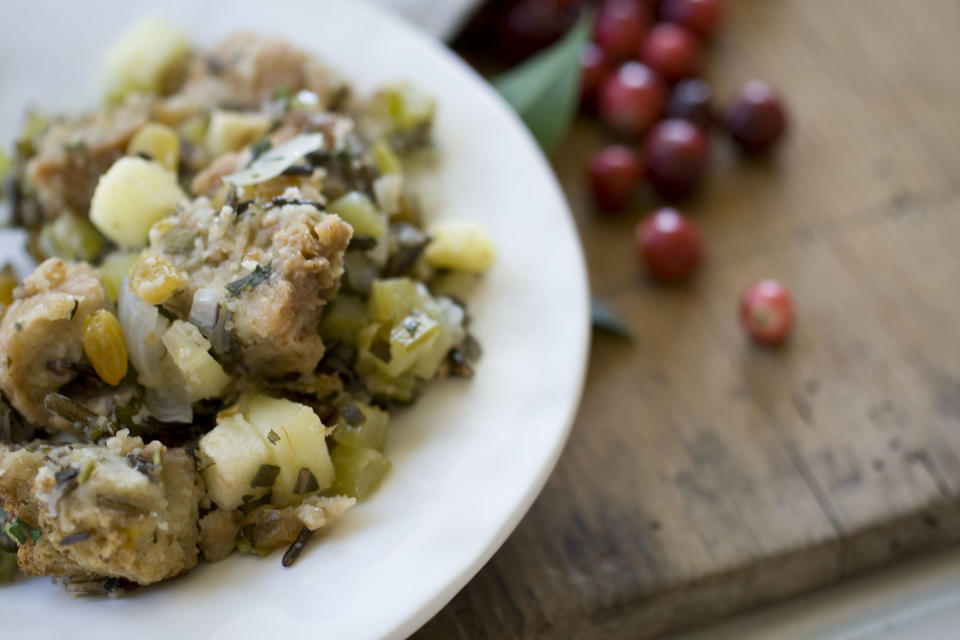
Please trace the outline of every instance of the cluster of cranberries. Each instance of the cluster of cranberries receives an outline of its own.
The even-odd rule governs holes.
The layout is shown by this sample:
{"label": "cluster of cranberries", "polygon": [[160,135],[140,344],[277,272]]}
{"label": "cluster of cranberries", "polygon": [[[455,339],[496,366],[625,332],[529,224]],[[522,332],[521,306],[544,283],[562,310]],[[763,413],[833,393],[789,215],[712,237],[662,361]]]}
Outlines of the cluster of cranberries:
{"label": "cluster of cranberries", "polygon": [[[786,114],[778,96],[764,83],[752,80],[742,87],[725,110],[715,111],[711,86],[700,77],[705,48],[722,23],[722,0],[604,0],[597,9],[593,39],[581,54],[582,99],[585,109],[596,112],[603,123],[624,141],[601,148],[589,161],[588,172],[596,206],[603,212],[616,212],[628,207],[644,180],[662,197],[669,200],[690,196],[699,186],[707,170],[711,129],[723,129],[744,154],[762,155],[774,148],[786,132]],[[636,237],[639,258],[654,277],[665,282],[685,281],[696,271],[702,259],[702,238],[695,225],[675,208],[660,208],[638,223]],[[750,288],[741,299],[741,319],[751,336],[760,343],[775,344],[787,338],[792,322],[792,304],[788,292],[776,282],[765,280]]]}

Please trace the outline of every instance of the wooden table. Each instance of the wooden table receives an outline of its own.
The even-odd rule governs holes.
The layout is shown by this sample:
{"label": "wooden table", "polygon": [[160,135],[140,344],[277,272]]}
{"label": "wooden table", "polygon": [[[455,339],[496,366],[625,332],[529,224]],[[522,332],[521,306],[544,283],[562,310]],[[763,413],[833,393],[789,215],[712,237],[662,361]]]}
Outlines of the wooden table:
{"label": "wooden table", "polygon": [[[783,90],[793,117],[792,137],[773,163],[743,162],[716,136],[713,173],[702,194],[684,207],[701,224],[710,257],[698,280],[687,288],[658,288],[640,273],[634,260],[633,226],[652,200],[616,220],[594,216],[582,179],[585,159],[606,137],[593,122],[579,121],[554,161],[573,206],[590,266],[592,291],[625,318],[639,337],[634,347],[606,335],[595,335],[585,395],[571,439],[553,477],[529,514],[493,560],[416,638],[646,638],[784,597],[960,539],[960,121],[960,3],[952,0],[729,0],[728,29],[714,48],[708,77],[724,96],[745,78],[762,77]],[[793,341],[783,350],[754,349],[743,337],[734,312],[738,293],[753,281],[770,275],[787,282],[796,296],[799,318]]]}

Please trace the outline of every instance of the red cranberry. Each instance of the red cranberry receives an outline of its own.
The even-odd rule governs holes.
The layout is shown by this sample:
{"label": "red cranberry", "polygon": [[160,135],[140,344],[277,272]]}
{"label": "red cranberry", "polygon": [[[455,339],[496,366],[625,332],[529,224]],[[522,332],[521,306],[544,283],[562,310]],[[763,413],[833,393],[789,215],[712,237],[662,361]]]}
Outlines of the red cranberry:
{"label": "red cranberry", "polygon": [[678,83],[673,89],[668,102],[666,113],[668,117],[686,119],[703,128],[710,128],[713,119],[712,92],[709,84],[699,79],[688,79]]}
{"label": "red cranberry", "polygon": [[672,208],[663,208],[656,211],[642,221],[637,228],[637,240],[639,257],[653,276],[662,282],[676,282],[689,278],[699,265],[702,259],[702,241],[698,230],[683,214]]}
{"label": "red cranberry", "polygon": [[767,278],[751,286],[741,297],[739,310],[741,323],[753,340],[759,343],[769,345],[779,344],[786,340],[792,329],[794,315],[792,299],[788,291],[780,282]]}
{"label": "red cranberry", "polygon": [[581,83],[581,100],[584,105],[590,108],[594,107],[596,103],[600,85],[608,71],[608,66],[602,51],[595,43],[589,42],[584,47],[580,54]]}
{"label": "red cranberry", "polygon": [[600,114],[605,123],[616,132],[628,136],[640,136],[662,116],[665,104],[665,89],[656,75],[646,66],[637,62],[626,62],[606,78],[601,86],[599,98]]}
{"label": "red cranberry", "polygon": [[768,151],[780,141],[786,132],[787,124],[786,113],[778,96],[763,82],[754,80],[744,85],[726,113],[726,126],[734,141],[747,153],[760,154]]}
{"label": "red cranberry", "polygon": [[700,72],[702,55],[701,46],[697,39],[685,28],[669,23],[661,23],[652,29],[640,49],[640,59],[670,83],[676,82],[684,78],[695,76]]}
{"label": "red cranberry", "polygon": [[666,119],[658,124],[651,132],[647,141],[647,149],[648,175],[653,186],[664,196],[683,197],[693,192],[702,179],[706,170],[708,157],[708,140],[703,130],[685,119]]}
{"label": "red cranberry", "polygon": [[576,8],[564,9],[539,0],[520,0],[502,12],[497,25],[496,40],[500,54],[509,61],[518,61],[546,47],[558,39],[572,26],[577,16]]}
{"label": "red cranberry", "polygon": [[660,14],[664,20],[683,25],[702,38],[707,39],[716,34],[723,20],[723,8],[720,0],[664,0],[661,6]]}
{"label": "red cranberry", "polygon": [[636,152],[624,145],[610,145],[593,154],[589,163],[589,174],[593,195],[597,206],[601,211],[612,212],[621,210],[629,204],[640,181],[643,171],[642,161]]}
{"label": "red cranberry", "polygon": [[633,56],[650,27],[650,20],[646,8],[634,0],[606,0],[601,6],[596,16],[593,39],[600,46],[611,61],[621,60]]}

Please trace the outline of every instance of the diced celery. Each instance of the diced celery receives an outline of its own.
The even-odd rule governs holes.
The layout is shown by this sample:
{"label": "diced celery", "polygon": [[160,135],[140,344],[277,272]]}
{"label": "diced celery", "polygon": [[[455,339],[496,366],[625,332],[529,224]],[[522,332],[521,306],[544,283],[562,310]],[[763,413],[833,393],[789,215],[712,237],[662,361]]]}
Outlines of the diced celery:
{"label": "diced celery", "polygon": [[137,155],[144,154],[156,161],[172,172],[177,172],[179,164],[179,152],[180,142],[176,132],[169,126],[153,122],[149,122],[138,130],[128,144],[127,149],[127,155]]}
{"label": "diced celery", "polygon": [[139,254],[135,253],[114,252],[107,256],[99,266],[98,270],[108,297],[115,302],[117,301],[122,280],[127,276],[133,264],[137,261]]}
{"label": "diced celery", "polygon": [[352,425],[341,415],[334,424],[335,429],[332,436],[337,443],[359,448],[373,449],[383,452],[390,417],[388,413],[370,405],[356,401],[351,401],[364,416],[364,421],[360,424]]}
{"label": "diced celery", "polygon": [[104,238],[88,220],[72,213],[64,213],[51,222],[44,225],[39,236],[39,249],[48,257],[58,257],[68,260],[78,260],[89,261],[95,258],[103,249]]}
{"label": "diced celery", "polygon": [[383,90],[381,96],[386,102],[387,112],[394,127],[401,131],[408,131],[416,127],[427,125],[431,122],[434,115],[435,105],[433,97],[410,84],[405,83]]}
{"label": "diced celery", "polygon": [[321,326],[321,334],[325,340],[342,340],[353,345],[357,344],[358,336],[368,323],[366,304],[357,297],[342,293],[324,308]]}
{"label": "diced celery", "polygon": [[431,225],[429,232],[433,238],[424,251],[424,256],[430,265],[436,267],[476,273],[483,273],[491,267],[495,259],[496,253],[495,247],[489,235],[481,228],[464,220],[443,220]]}
{"label": "diced celery", "polygon": [[391,378],[381,371],[374,369],[364,374],[364,384],[373,396],[402,403],[412,402],[416,383],[416,379],[412,372],[404,374],[395,378]]}
{"label": "diced celery", "polygon": [[394,325],[390,332],[390,361],[382,364],[380,368],[390,377],[396,377],[414,368],[422,357],[429,351],[441,332],[440,324],[423,313],[413,313]]}
{"label": "diced celery", "polygon": [[402,172],[402,162],[393,150],[388,141],[384,140],[379,140],[373,144],[372,150],[374,163],[381,175],[395,174]]}
{"label": "diced celery", "polygon": [[346,222],[352,226],[355,234],[378,237],[387,231],[387,223],[385,215],[379,211],[371,200],[363,193],[356,191],[351,191],[330,203],[327,208],[327,212],[336,214]]}
{"label": "diced celery", "polygon": [[370,296],[368,300],[368,309],[373,321],[391,323],[395,320],[407,316],[419,300],[419,293],[415,282],[408,278],[392,278],[374,281],[371,287]]}
{"label": "diced celery", "polygon": [[390,469],[391,465],[388,459],[379,452],[373,449],[357,448],[341,444],[336,447],[331,455],[336,475],[332,489],[332,493],[336,495],[347,495],[363,500],[374,492]]}

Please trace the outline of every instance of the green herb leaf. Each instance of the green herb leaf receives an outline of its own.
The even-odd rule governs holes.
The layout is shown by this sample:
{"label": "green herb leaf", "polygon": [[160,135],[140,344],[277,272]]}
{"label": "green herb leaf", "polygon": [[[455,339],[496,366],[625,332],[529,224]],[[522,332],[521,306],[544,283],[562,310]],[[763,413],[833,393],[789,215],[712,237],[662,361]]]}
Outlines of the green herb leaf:
{"label": "green herb leaf", "polygon": [[269,180],[280,175],[290,166],[297,163],[301,158],[322,148],[325,144],[324,136],[318,132],[310,134],[301,134],[274,148],[265,151],[252,162],[247,168],[223,178],[224,182],[237,186],[243,186],[255,184]]}
{"label": "green herb leaf", "polygon": [[515,110],[528,127],[545,153],[550,153],[564,136],[577,110],[579,99],[580,55],[592,32],[593,19],[591,14],[585,12],[570,31],[558,42],[516,67],[494,79],[493,84],[503,97]]}
{"label": "green herb leaf", "polygon": [[272,487],[281,470],[279,466],[267,464],[263,464],[259,468],[253,479],[251,481],[251,488]]}
{"label": "green herb leaf", "polygon": [[591,320],[594,328],[630,341],[634,341],[634,335],[621,319],[608,307],[603,303],[597,300],[591,300]]}
{"label": "green herb leaf", "polygon": [[18,518],[15,518],[6,524],[4,530],[7,536],[15,541],[20,545],[25,544],[28,538],[33,542],[37,541],[41,535],[41,531]]}
{"label": "green herb leaf", "polygon": [[272,268],[270,264],[263,266],[258,264],[251,273],[235,281],[226,284],[225,287],[232,297],[237,297],[242,293],[244,289],[255,287],[264,281],[270,276]]}

